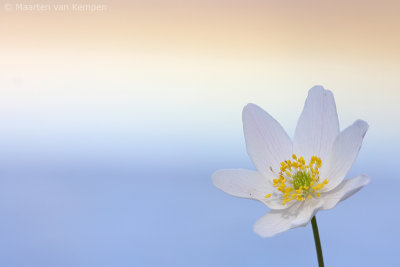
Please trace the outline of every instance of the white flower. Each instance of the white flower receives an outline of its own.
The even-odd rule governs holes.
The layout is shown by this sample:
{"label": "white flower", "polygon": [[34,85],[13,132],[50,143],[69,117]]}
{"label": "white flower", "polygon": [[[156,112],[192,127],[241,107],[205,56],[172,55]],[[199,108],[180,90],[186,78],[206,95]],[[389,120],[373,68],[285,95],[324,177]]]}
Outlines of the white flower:
{"label": "white flower", "polygon": [[296,128],[293,143],[281,125],[265,111],[256,105],[249,104],[243,108],[243,125],[247,151],[257,171],[241,169],[220,170],[215,172],[212,177],[214,185],[225,192],[234,196],[253,199],[260,201],[270,208],[269,212],[257,221],[254,226],[254,231],[262,237],[270,237],[292,228],[306,225],[318,211],[332,208],[358,191],[370,181],[369,177],[362,175],[344,180],[346,175],[356,158],[361,146],[363,138],[368,128],[366,121],[356,120],[352,125],[340,132],[338,118],[333,94],[319,85],[310,90]]}

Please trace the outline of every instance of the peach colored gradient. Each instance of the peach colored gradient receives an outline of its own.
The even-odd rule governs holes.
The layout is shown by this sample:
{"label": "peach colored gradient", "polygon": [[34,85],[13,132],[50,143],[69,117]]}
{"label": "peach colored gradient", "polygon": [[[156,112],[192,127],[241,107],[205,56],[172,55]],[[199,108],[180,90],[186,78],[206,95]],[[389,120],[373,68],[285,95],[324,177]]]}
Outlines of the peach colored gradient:
{"label": "peach colored gradient", "polygon": [[[181,110],[187,110],[187,115],[212,114],[219,112],[233,114],[248,102],[255,102],[270,109],[273,114],[284,114],[287,124],[294,125],[292,114],[298,114],[308,89],[317,83],[335,91],[341,111],[349,117],[344,119],[345,126],[354,118],[362,117],[378,124],[388,122],[387,115],[399,113],[398,102],[400,95],[398,72],[400,65],[400,1],[263,1],[259,0],[213,1],[142,1],[105,1],[92,3],[107,3],[108,11],[99,13],[47,12],[0,12],[0,57],[2,96],[1,103],[4,107],[40,110],[44,107],[59,109],[64,107],[66,115],[72,102],[77,112],[88,107],[103,107],[107,103],[114,107],[126,107],[133,112],[146,110],[152,120],[179,120]],[[14,92],[15,81],[23,81],[17,97]],[[159,110],[170,110],[162,119],[158,117]],[[38,101],[30,101],[39,94]],[[116,111],[104,109],[104,113]],[[63,4],[69,1],[56,1]]]}
{"label": "peach colored gradient", "polygon": [[[399,1],[243,1],[167,1],[133,1],[129,3],[121,1],[101,1],[108,5],[108,11],[99,13],[55,12],[6,12],[2,9],[0,32],[2,39],[2,46],[28,48],[34,50],[38,47],[77,47],[81,49],[92,47],[113,51],[118,50],[130,52],[135,49],[176,53],[186,52],[200,54],[226,55],[232,57],[269,57],[285,59],[293,57],[300,59],[338,58],[366,62],[372,61],[397,63],[399,59],[400,36]],[[63,4],[69,1],[56,1]]]}

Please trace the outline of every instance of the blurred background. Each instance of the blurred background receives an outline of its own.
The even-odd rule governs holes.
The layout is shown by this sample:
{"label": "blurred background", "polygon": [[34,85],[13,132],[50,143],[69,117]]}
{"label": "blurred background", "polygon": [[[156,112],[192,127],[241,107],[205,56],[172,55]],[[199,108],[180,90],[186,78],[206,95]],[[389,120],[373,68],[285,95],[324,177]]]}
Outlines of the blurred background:
{"label": "blurred background", "polygon": [[364,189],[332,210],[317,213],[326,266],[396,266],[399,260],[398,241],[400,236],[398,159],[400,128],[399,123],[400,1],[353,1],[185,0],[91,1],[7,0],[0,4],[0,266],[316,266],[317,262],[311,226],[291,230],[270,239],[262,239],[252,232],[253,223],[269,210],[262,203],[230,197],[212,186],[211,175],[215,170],[226,168],[254,168],[247,156],[242,132],[241,113],[243,106],[250,102],[258,104],[275,117],[292,136],[309,89],[317,83],[334,92],[342,130],[357,119],[365,119],[370,125],[361,152],[348,177],[366,173],[373,181]]}

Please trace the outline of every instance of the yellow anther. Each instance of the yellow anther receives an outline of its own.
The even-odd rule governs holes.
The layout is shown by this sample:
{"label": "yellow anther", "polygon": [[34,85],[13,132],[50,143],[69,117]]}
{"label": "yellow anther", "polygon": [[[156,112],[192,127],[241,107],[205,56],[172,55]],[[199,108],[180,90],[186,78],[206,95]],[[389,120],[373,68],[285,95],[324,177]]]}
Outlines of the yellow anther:
{"label": "yellow anther", "polygon": [[295,160],[297,160],[297,156],[294,154],[293,153],[292,158]]}
{"label": "yellow anther", "polygon": [[317,193],[316,196],[319,197],[322,195],[319,193]]}
{"label": "yellow anther", "polygon": [[265,198],[268,198],[272,196],[272,194],[269,194],[265,195]]}
{"label": "yellow anther", "polygon": [[313,196],[309,195],[308,194],[307,199],[311,199],[311,197]]}

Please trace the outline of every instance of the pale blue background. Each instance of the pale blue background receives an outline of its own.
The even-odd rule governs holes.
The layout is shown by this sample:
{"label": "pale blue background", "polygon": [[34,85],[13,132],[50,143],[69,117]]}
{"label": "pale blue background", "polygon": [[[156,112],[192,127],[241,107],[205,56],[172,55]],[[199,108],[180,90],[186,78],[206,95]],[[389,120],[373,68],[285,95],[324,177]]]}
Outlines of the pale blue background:
{"label": "pale blue background", "polygon": [[[225,117],[217,114],[211,120],[206,113],[197,117],[183,116],[181,128],[151,128],[138,132],[128,119],[133,115],[128,113],[116,123],[110,120],[92,122],[96,115],[60,121],[49,115],[34,116],[27,111],[11,120],[4,115],[0,137],[0,266],[316,266],[316,257],[311,226],[294,229],[269,239],[262,239],[252,232],[252,224],[269,210],[259,202],[231,197],[213,187],[210,177],[215,170],[223,168],[253,168],[246,154],[241,129],[241,106],[237,106],[237,112],[229,115],[233,122],[231,126],[226,126]],[[399,237],[398,158],[396,142],[383,138],[385,132],[371,125],[358,159],[349,175],[369,174],[373,181],[364,189],[332,210],[318,213],[317,217],[327,266],[396,266],[398,262],[398,243]],[[286,124],[291,134],[295,125]],[[198,123],[197,128],[189,127]],[[292,120],[298,119],[295,113]]]}
{"label": "pale blue background", "polygon": [[[342,129],[361,117],[370,124],[360,155],[348,177],[364,173],[371,177],[371,184],[332,210],[317,213],[326,266],[399,266],[400,252],[399,178],[400,50],[399,1],[367,1],[183,0],[79,1],[5,0],[0,2],[0,267],[241,266],[316,266],[316,256],[311,227],[294,229],[269,239],[262,239],[252,232],[253,224],[269,210],[258,202],[230,197],[212,186],[211,176],[214,171],[224,168],[253,168],[246,154],[242,131],[241,110],[249,101],[258,104],[276,118],[292,136],[308,90],[319,83],[334,93]],[[21,12],[7,9],[6,3],[36,4],[42,2],[70,3],[75,2],[105,2],[108,6],[107,12]]]}

